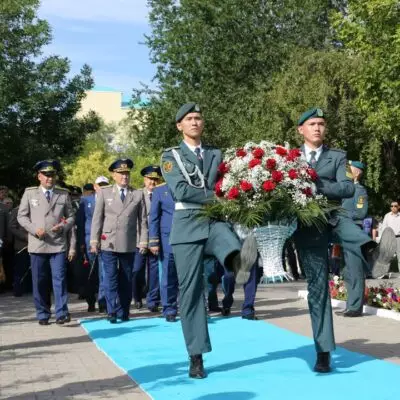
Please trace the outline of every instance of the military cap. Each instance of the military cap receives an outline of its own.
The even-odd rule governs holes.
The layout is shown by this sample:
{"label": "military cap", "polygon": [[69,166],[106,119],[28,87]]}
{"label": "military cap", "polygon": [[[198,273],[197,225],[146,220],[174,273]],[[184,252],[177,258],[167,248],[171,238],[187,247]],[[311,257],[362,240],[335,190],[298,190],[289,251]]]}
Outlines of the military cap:
{"label": "military cap", "polygon": [[192,103],[187,103],[181,106],[178,111],[176,115],[175,120],[176,122],[180,122],[186,115],[192,112],[201,113],[201,109],[199,105],[197,103],[191,102]]}
{"label": "military cap", "polygon": [[298,126],[302,125],[305,122],[309,119],[314,118],[324,118],[325,120],[325,116],[323,110],[319,108],[313,108],[309,110],[308,110],[301,115],[298,121]]}
{"label": "military cap", "polygon": [[156,165],[149,165],[151,166],[144,167],[140,172],[143,177],[153,178],[156,179],[160,179],[162,176],[160,167]]}
{"label": "military cap", "polygon": [[83,186],[83,190],[88,191],[94,191],[94,187],[92,183],[88,183]]}
{"label": "military cap", "polygon": [[112,172],[128,172],[132,169],[134,164],[132,160],[130,159],[119,159],[115,161],[109,166],[109,171]]}
{"label": "military cap", "polygon": [[44,160],[36,163],[33,169],[38,172],[48,173],[52,173],[56,174],[61,168],[61,166],[59,162],[55,160]]}
{"label": "military cap", "polygon": [[366,166],[365,164],[359,161],[355,161],[349,160],[349,164],[352,166],[357,168],[361,170],[364,170]]}

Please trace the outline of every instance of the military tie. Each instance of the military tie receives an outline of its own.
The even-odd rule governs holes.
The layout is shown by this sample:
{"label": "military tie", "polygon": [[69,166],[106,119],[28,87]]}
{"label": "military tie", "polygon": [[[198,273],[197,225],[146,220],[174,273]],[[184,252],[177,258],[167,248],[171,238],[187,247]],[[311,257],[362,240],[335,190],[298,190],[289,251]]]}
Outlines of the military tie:
{"label": "military tie", "polygon": [[45,196],[49,204],[50,200],[50,191],[48,190],[45,192]]}
{"label": "military tie", "polygon": [[122,202],[124,202],[125,198],[125,192],[123,188],[121,188],[120,191],[120,197]]}
{"label": "military tie", "polygon": [[309,165],[313,168],[315,169],[316,163],[317,165],[316,154],[316,150],[315,152],[314,150],[310,152],[310,156],[311,156],[309,161]]}
{"label": "military tie", "polygon": [[201,155],[201,151],[200,147],[196,147],[195,150],[195,151],[197,158],[199,161],[201,171],[203,171],[203,159]]}

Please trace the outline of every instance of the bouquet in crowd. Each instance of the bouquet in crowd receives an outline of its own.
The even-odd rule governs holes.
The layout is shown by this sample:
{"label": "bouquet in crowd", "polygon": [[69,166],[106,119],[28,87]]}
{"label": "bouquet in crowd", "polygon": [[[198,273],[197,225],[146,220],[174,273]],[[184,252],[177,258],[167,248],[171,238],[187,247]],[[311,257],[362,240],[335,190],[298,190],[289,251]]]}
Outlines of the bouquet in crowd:
{"label": "bouquet in crowd", "polygon": [[250,142],[238,149],[232,148],[227,150],[223,161],[219,167],[220,177],[215,186],[215,191],[218,201],[212,203],[206,209],[207,216],[218,219],[227,220],[248,228],[266,225],[270,222],[298,220],[302,224],[308,226],[313,224],[320,228],[327,223],[326,213],[334,208],[323,195],[316,193],[316,187],[315,183],[318,178],[316,171],[309,166],[307,162],[301,155],[300,149],[277,145],[266,141],[257,144]]}

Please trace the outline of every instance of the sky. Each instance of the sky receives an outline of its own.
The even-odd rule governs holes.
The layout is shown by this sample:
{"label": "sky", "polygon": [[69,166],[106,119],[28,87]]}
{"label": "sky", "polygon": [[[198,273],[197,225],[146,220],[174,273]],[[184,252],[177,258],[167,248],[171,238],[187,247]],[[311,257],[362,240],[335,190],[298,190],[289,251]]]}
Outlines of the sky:
{"label": "sky", "polygon": [[44,49],[44,55],[54,54],[69,58],[71,62],[71,74],[78,73],[82,65],[87,62],[92,68],[96,86],[104,86],[113,88],[123,91],[125,95],[130,95],[133,87],[140,88],[140,81],[153,87],[152,79],[155,73],[155,66],[150,63],[148,48],[144,44],[144,35],[150,33],[150,29],[147,19],[148,10],[146,6],[147,0],[41,0],[41,5],[39,11],[39,17],[48,21],[52,28],[53,42]]}

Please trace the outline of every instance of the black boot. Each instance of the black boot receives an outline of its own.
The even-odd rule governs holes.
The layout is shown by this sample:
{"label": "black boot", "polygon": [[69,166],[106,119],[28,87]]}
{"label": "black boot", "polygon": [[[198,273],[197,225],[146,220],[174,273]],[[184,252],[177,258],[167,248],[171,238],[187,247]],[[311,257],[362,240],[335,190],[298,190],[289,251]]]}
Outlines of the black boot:
{"label": "black boot", "polygon": [[194,355],[190,356],[190,363],[189,376],[190,378],[201,379],[205,378],[206,375],[204,369],[203,363],[203,359],[201,354],[197,355]]}
{"label": "black boot", "polygon": [[330,353],[328,352],[318,352],[317,354],[317,358],[316,363],[314,367],[314,371],[320,373],[327,373],[331,372],[330,361]]}

